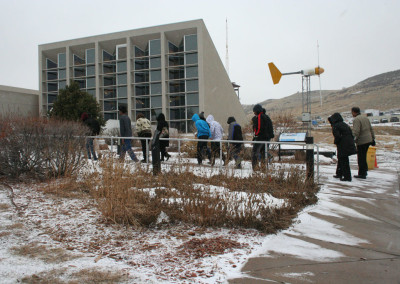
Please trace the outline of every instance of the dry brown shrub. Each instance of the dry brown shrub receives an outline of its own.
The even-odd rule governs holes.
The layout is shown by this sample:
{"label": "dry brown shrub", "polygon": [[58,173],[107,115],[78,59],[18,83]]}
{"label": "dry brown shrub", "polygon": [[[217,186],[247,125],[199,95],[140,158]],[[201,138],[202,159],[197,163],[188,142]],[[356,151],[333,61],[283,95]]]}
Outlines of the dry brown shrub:
{"label": "dry brown shrub", "polygon": [[4,203],[0,203],[0,210],[4,210],[2,211],[7,210],[11,207],[7,204],[5,203]]}
{"label": "dry brown shrub", "polygon": [[84,137],[86,130],[82,124],[74,122],[51,120],[43,118],[25,118],[13,116],[6,117],[0,117],[0,130],[1,128],[0,143],[2,146],[0,150],[0,174],[14,179],[19,179],[25,176],[43,180],[52,177],[58,177],[70,175],[77,171],[80,167],[85,146]]}
{"label": "dry brown shrub", "polygon": [[[293,217],[305,206],[313,203],[317,200],[315,195],[318,189],[316,185],[307,182],[304,178],[304,171],[294,168],[288,172],[283,170],[273,169],[269,176],[260,173],[256,173],[247,178],[234,177],[226,173],[207,178],[194,175],[190,166],[177,168],[154,177],[149,171],[138,169],[133,170],[120,163],[115,163],[110,159],[105,159],[100,163],[103,174],[94,182],[90,183],[90,189],[97,201],[100,210],[105,218],[110,221],[122,224],[130,224],[136,227],[145,226],[154,226],[159,214],[163,211],[169,218],[169,224],[184,223],[207,227],[235,227],[254,228],[266,232],[275,232],[290,225]],[[265,205],[269,198],[266,193],[286,201],[280,208]],[[213,186],[222,187],[217,191]],[[89,175],[87,178],[94,181]]]}
{"label": "dry brown shrub", "polygon": [[297,132],[299,128],[299,126],[298,122],[296,118],[291,112],[284,111],[282,112],[278,112],[270,114],[274,129],[275,137],[275,141],[279,137],[280,133],[286,133]]}
{"label": "dry brown shrub", "polygon": [[79,181],[75,176],[68,177],[59,179],[52,179],[38,189],[41,191],[48,194],[52,194],[59,197],[68,198],[72,198],[86,197],[88,192],[87,188],[87,183],[89,183],[92,181],[87,179],[83,182]]}
{"label": "dry brown shrub", "polygon": [[89,268],[87,269],[83,269],[78,272],[74,273],[71,274],[71,276],[76,282],[71,282],[74,283],[119,283],[127,281],[129,278],[128,273],[123,271],[108,271],[100,270],[96,268]]}
{"label": "dry brown shrub", "polygon": [[70,284],[70,282],[66,282],[60,279],[60,278],[65,276],[66,274],[67,269],[66,268],[63,268],[59,269],[54,269],[47,271],[42,272],[28,276],[22,278],[21,281],[22,283],[31,284],[66,284],[66,283]]}
{"label": "dry brown shrub", "polygon": [[17,246],[10,249],[16,255],[39,259],[47,263],[59,263],[71,260],[72,259],[79,258],[79,256],[69,253],[61,248],[49,248],[44,245],[40,245],[35,242],[21,246]]}

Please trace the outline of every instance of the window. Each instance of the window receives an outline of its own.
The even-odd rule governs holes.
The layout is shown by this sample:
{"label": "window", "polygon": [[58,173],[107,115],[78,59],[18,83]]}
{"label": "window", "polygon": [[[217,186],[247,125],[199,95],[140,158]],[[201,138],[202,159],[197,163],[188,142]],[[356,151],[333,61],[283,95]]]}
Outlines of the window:
{"label": "window", "polygon": [[135,95],[138,96],[149,95],[150,93],[150,89],[148,84],[144,84],[142,85],[136,85],[135,88]]}
{"label": "window", "polygon": [[84,77],[86,75],[86,71],[85,67],[74,67],[74,77]]}
{"label": "window", "polygon": [[183,95],[177,95],[175,96],[170,96],[169,103],[170,106],[185,106],[185,96]]}
{"label": "window", "polygon": [[149,67],[149,63],[148,59],[135,59],[135,70],[141,70],[148,69]]}
{"label": "window", "polygon": [[175,81],[169,82],[169,91],[170,93],[174,93],[185,92],[185,81],[181,80],[182,81]]}
{"label": "window", "polygon": [[191,54],[186,54],[185,57],[185,63],[186,65],[197,64],[198,62],[198,54],[196,53],[189,53]]}
{"label": "window", "polygon": [[47,86],[47,91],[50,92],[57,92],[58,90],[58,83],[56,82],[52,83],[48,83]]}
{"label": "window", "polygon": [[159,57],[154,57],[150,59],[150,68],[161,68],[161,58]]}
{"label": "window", "polygon": [[194,67],[186,67],[186,78],[197,78],[198,76],[198,67],[196,66]]}
{"label": "window", "polygon": [[96,86],[95,78],[91,77],[93,78],[87,78],[87,88],[95,88]]}
{"label": "window", "polygon": [[119,45],[116,47],[117,51],[117,58],[116,58],[117,60],[126,59],[127,57],[127,51],[126,44],[122,44],[124,45]]}
{"label": "window", "polygon": [[86,69],[86,76],[94,76],[95,74],[95,66],[87,66]]}
{"label": "window", "polygon": [[127,62],[125,61],[119,61],[121,62],[117,62],[117,72],[126,72],[127,70]]}
{"label": "window", "polygon": [[173,108],[175,109],[170,109],[170,120],[179,120],[186,119],[185,114],[185,108]]}
{"label": "window", "polygon": [[104,99],[108,99],[117,97],[116,96],[116,92],[115,89],[105,89],[104,92]]}
{"label": "window", "polygon": [[170,122],[171,128],[175,128],[180,132],[184,132],[185,134],[186,130],[186,122],[184,121],[172,121]]}
{"label": "window", "polygon": [[191,93],[186,95],[187,101],[187,105],[198,105],[199,103],[199,94],[197,93]]}
{"label": "window", "polygon": [[47,58],[46,59],[46,65],[47,69],[57,68],[57,64],[53,61]]}
{"label": "window", "polygon": [[120,106],[124,106],[128,107],[128,104],[127,99],[119,99],[118,102],[118,108]]}
{"label": "window", "polygon": [[86,49],[86,64],[91,64],[95,63],[95,49]]}
{"label": "window", "polygon": [[110,119],[117,119],[117,114],[115,113],[104,113],[104,118],[106,121]]}
{"label": "window", "polygon": [[73,57],[74,65],[80,65],[85,64],[85,60],[78,56],[79,55],[74,54]]}
{"label": "window", "polygon": [[156,70],[154,71],[150,71],[150,80],[153,81],[161,81],[161,72],[160,70]]}
{"label": "window", "polygon": [[175,66],[184,65],[184,55],[182,54],[178,54],[176,55],[170,55],[168,56],[168,60],[169,66]]}
{"label": "window", "polygon": [[118,98],[127,98],[127,87],[118,87]]}
{"label": "window", "polygon": [[147,71],[143,72],[135,72],[135,83],[137,83],[148,82],[149,80],[149,72]]}
{"label": "window", "polygon": [[199,107],[188,107],[187,110],[187,119],[191,119],[194,114],[199,113]]}
{"label": "window", "polygon": [[198,80],[187,80],[186,83],[186,91],[189,92],[196,91],[197,93],[198,89]]}
{"label": "window", "polygon": [[110,61],[115,60],[115,57],[111,54],[104,50],[103,51],[102,53],[103,61]]}
{"label": "window", "polygon": [[139,48],[140,47],[135,46],[135,57],[142,57],[146,55],[144,51]]}
{"label": "window", "polygon": [[57,71],[47,71],[47,79],[48,81],[53,80],[57,80]]}
{"label": "window", "polygon": [[66,54],[64,53],[59,53],[58,56],[58,66],[59,68],[63,68],[66,67]]}
{"label": "window", "polygon": [[150,90],[150,94],[161,94],[161,83],[155,83],[150,85],[151,89]]}
{"label": "window", "polygon": [[116,82],[115,77],[105,77],[103,78],[104,86],[111,86],[116,85],[115,82],[115,80]]}
{"label": "window", "polygon": [[157,116],[162,112],[162,109],[151,109],[151,119],[152,121],[156,121]]}
{"label": "window", "polygon": [[48,104],[52,104],[56,101],[57,97],[57,95],[53,94],[49,94],[48,97]]}
{"label": "window", "polygon": [[172,80],[176,79],[180,79],[184,78],[184,68],[182,67],[183,68],[179,68],[169,69],[169,79]]}
{"label": "window", "polygon": [[86,91],[93,96],[95,99],[96,97],[96,90],[94,89],[90,89]]}
{"label": "window", "polygon": [[103,64],[103,72],[104,74],[111,73],[115,73],[116,69],[116,68],[115,64],[107,63],[105,64]]}
{"label": "window", "polygon": [[150,40],[149,43],[149,55],[157,55],[161,54],[161,48],[160,39],[156,39],[154,40]]}
{"label": "window", "polygon": [[191,35],[186,35],[184,38],[184,45],[185,51],[188,51],[197,50],[197,35],[195,34]]}
{"label": "window", "polygon": [[117,101],[104,101],[104,111],[112,111],[117,109],[116,102]]}
{"label": "window", "polygon": [[152,96],[151,99],[151,108],[161,108],[162,106],[162,97],[160,96]]}
{"label": "window", "polygon": [[150,100],[147,96],[147,98],[136,98],[135,101],[136,109],[145,109],[150,107]]}
{"label": "window", "polygon": [[123,85],[127,84],[127,74],[119,74],[118,76],[117,74],[118,84],[119,85]]}
{"label": "window", "polygon": [[66,87],[66,81],[60,81],[58,84],[58,89],[60,90],[61,89],[65,89]]}

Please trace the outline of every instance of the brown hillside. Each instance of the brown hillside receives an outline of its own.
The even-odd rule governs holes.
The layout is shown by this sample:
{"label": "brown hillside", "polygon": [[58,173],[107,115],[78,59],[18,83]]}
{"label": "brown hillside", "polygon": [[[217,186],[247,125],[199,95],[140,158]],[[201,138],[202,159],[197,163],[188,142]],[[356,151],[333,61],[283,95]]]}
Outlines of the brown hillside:
{"label": "brown hillside", "polygon": [[[378,109],[382,111],[400,108],[400,70],[398,70],[374,76],[362,81],[351,87],[340,90],[322,90],[322,106],[321,108],[319,91],[311,91],[311,110],[313,117],[318,115],[325,117],[335,112],[339,112],[350,111],[352,106],[359,106],[361,110],[370,109]],[[302,99],[301,92],[289,96],[281,99],[270,99],[259,103],[266,109],[268,113],[283,112],[289,112],[297,116],[301,114],[302,110]],[[253,105],[243,105],[247,115],[252,115],[252,109]]]}

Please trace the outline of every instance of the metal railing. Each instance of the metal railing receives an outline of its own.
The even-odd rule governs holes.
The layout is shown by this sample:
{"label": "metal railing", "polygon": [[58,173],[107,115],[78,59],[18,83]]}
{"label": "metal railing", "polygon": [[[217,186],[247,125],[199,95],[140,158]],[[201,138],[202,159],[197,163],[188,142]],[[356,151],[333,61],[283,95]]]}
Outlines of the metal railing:
{"label": "metal railing", "polygon": [[[304,142],[286,142],[264,141],[253,141],[221,140],[199,139],[181,138],[158,138],[162,141],[165,140],[177,142],[178,154],[180,158],[181,154],[181,144],[189,142],[206,142],[219,143],[219,157],[222,162],[223,156],[223,144],[228,144],[230,143],[235,144],[239,143],[243,145],[248,144],[265,144],[265,152],[266,170],[268,175],[269,165],[268,159],[271,149],[270,145],[277,145],[279,148],[281,145],[300,146],[303,148],[291,150],[301,150],[305,151],[310,150],[317,154],[316,165],[317,172],[316,176],[318,184],[319,182],[319,172],[320,174],[319,165],[319,147],[316,143],[311,144],[307,144]],[[114,152],[114,147],[119,145],[113,142],[120,141],[121,139],[140,140],[146,140],[146,162],[149,162],[149,151],[151,143],[152,137],[130,137],[108,136],[87,136],[87,138],[106,139],[110,139],[111,152]],[[220,163],[219,167],[221,171],[223,167],[223,163]]]}

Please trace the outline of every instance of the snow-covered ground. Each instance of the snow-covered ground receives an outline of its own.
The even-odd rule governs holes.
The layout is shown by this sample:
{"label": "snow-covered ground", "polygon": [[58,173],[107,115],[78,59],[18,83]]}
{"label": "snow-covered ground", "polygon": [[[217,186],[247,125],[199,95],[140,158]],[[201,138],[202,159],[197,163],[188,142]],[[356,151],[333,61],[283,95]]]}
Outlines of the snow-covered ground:
{"label": "snow-covered ground", "polygon": [[[352,216],[365,219],[370,218],[351,209],[337,204],[330,193],[337,193],[343,190],[332,176],[335,172],[336,164],[332,159],[321,156],[320,178],[321,186],[318,203],[303,210],[290,228],[275,235],[265,235],[253,230],[219,229],[203,229],[195,227],[182,226],[171,229],[150,229],[139,231],[117,225],[108,225],[100,221],[102,217],[90,200],[78,199],[54,199],[37,190],[34,186],[23,185],[13,186],[14,196],[10,199],[11,191],[3,186],[0,190],[0,274],[1,283],[16,283],[27,277],[41,280],[54,274],[59,283],[82,279],[76,276],[79,271],[118,272],[125,276],[119,282],[128,283],[224,283],[229,279],[241,277],[241,269],[250,257],[264,256],[273,258],[274,253],[282,253],[318,261],[322,261],[343,257],[341,253],[323,248],[290,236],[307,236],[317,239],[344,244],[359,244],[367,241],[342,231],[337,226],[317,218],[312,213],[341,217]],[[224,254],[212,255],[196,258],[187,253],[182,245],[193,239],[213,239],[226,238],[241,246],[226,250]],[[400,152],[386,152],[378,150],[377,154],[379,167],[399,170]],[[375,191],[383,190],[381,185],[393,183],[397,176],[393,174],[378,174],[370,170],[367,182],[376,185]],[[250,174],[250,163],[245,163],[242,171],[237,170],[237,175],[246,176]],[[353,180],[351,191],[363,190],[363,181]],[[211,172],[210,167],[195,168],[198,174]],[[352,165],[356,165],[356,156],[350,158]],[[334,152],[335,148],[329,145],[322,146]],[[173,157],[164,167],[168,167],[177,157]],[[271,199],[271,203],[280,204],[278,200]],[[302,275],[291,275],[295,278]],[[15,202],[15,207],[10,200]]]}

